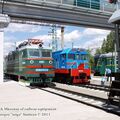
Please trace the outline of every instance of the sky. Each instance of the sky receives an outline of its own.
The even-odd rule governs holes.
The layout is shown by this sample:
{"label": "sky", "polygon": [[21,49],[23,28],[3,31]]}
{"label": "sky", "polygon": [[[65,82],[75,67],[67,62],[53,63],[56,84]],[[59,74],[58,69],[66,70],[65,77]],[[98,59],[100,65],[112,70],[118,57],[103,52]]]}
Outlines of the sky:
{"label": "sky", "polygon": [[[5,29],[4,36],[4,55],[6,55],[11,51],[15,49],[15,47],[16,43],[27,40],[27,39],[34,38],[43,40],[45,46],[47,46],[52,43],[52,37],[49,35],[48,35],[51,30],[51,28],[49,27],[36,25],[22,24],[14,23],[10,23],[8,27]],[[65,26],[64,33],[64,48],[72,48],[72,42],[75,49],[76,48],[84,48],[93,50],[93,54],[95,51],[95,49],[99,48],[101,46],[102,42],[110,32],[111,31],[106,30],[91,28],[80,27],[70,26]],[[60,42],[61,44],[61,32],[60,28],[57,28],[58,45],[58,49],[61,49]]]}

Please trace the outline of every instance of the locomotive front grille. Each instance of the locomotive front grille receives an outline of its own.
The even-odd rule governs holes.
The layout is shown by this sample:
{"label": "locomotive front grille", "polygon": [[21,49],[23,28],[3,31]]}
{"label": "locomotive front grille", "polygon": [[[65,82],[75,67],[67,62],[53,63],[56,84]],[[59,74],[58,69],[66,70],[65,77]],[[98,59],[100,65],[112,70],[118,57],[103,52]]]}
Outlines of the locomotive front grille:
{"label": "locomotive front grille", "polygon": [[80,73],[79,75],[80,79],[85,79],[87,75],[85,74],[87,73]]}

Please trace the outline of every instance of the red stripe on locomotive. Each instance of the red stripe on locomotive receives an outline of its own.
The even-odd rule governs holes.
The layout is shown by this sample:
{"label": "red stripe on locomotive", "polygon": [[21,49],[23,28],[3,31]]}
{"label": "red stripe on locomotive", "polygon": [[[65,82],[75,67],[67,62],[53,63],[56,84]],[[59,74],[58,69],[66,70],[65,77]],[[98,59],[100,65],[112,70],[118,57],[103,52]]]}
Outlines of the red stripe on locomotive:
{"label": "red stripe on locomotive", "polygon": [[68,74],[69,74],[69,70],[67,69],[55,69],[55,73]]}
{"label": "red stripe on locomotive", "polygon": [[29,65],[25,66],[25,68],[53,68],[53,66],[41,65]]}

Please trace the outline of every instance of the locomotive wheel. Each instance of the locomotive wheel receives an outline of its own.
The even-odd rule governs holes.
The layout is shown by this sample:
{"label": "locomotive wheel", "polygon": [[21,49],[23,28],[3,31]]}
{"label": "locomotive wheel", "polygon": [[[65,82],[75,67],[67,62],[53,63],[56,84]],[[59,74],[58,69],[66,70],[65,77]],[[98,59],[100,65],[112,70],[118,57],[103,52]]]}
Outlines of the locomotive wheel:
{"label": "locomotive wheel", "polygon": [[73,84],[73,77],[70,77],[67,79],[67,83],[71,85]]}

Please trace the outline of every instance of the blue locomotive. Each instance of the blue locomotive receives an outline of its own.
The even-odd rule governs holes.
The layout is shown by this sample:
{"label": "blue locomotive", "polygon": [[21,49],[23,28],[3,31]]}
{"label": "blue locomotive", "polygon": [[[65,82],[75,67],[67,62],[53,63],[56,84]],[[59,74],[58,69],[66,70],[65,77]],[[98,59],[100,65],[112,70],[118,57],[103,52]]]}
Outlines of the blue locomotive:
{"label": "blue locomotive", "polygon": [[74,49],[69,48],[67,49],[66,49],[54,52],[53,53],[52,55],[54,60],[55,73],[55,77],[54,81],[56,82],[65,83],[73,84],[84,83],[89,83],[90,77],[90,73],[91,71],[89,65],[88,53],[85,49],[73,48]]}

